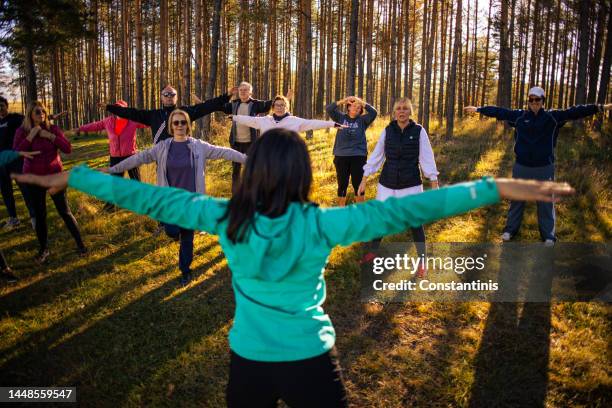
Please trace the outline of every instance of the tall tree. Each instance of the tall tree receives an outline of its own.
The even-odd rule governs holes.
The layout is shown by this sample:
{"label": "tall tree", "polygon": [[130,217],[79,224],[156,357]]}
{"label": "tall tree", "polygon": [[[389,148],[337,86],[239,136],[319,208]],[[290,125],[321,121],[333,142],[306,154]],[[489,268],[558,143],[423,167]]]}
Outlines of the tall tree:
{"label": "tall tree", "polygon": [[308,118],[312,117],[312,87],[313,83],[312,72],[312,38],[311,15],[311,0],[299,0],[299,40],[297,69],[297,81],[298,85],[295,109],[297,115]]}
{"label": "tall tree", "polygon": [[586,103],[587,89],[587,76],[588,58],[590,43],[590,38],[589,33],[590,27],[589,20],[592,4],[591,0],[578,0],[579,28],[578,59],[577,68],[577,77],[575,99],[575,104],[582,104]]}
{"label": "tall tree", "polygon": [[[222,0],[214,0],[214,4],[212,24],[211,52],[210,61],[210,74],[206,89],[205,97],[208,99],[212,97],[215,89],[218,65],[218,55],[220,35],[220,23],[222,7]],[[204,130],[205,136],[208,136],[210,131],[210,114],[205,119]]]}
{"label": "tall tree", "polygon": [[602,66],[602,72],[597,99],[597,103],[601,103],[602,104],[606,102],[606,98],[610,82],[610,75],[612,59],[612,13],[608,4],[607,8],[607,12],[608,16],[607,21],[607,35],[604,56]]}
{"label": "tall tree", "polygon": [[346,93],[349,95],[355,95],[356,56],[357,48],[357,37],[359,13],[359,4],[358,0],[351,0],[350,29],[350,35],[348,47],[348,61],[346,79]]}
{"label": "tall tree", "polygon": [[435,38],[437,30],[437,6],[438,2],[434,0],[431,21],[431,27],[427,49],[426,62],[424,99],[423,102],[423,117],[422,124],[426,131],[429,131],[430,101],[431,91],[432,65],[433,53],[436,42]]}
{"label": "tall tree", "polygon": [[447,89],[446,130],[446,137],[451,138],[453,134],[455,107],[455,87],[457,76],[457,63],[461,46],[462,12],[462,0],[457,0],[456,2],[457,12],[455,22],[455,29],[452,61],[449,76],[449,81]]}

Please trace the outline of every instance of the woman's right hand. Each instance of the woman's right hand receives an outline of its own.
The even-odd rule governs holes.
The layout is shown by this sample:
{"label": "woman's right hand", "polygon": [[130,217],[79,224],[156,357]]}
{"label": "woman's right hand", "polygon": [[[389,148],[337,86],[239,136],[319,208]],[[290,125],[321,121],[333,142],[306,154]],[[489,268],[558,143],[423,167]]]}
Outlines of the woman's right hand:
{"label": "woman's right hand", "polygon": [[45,176],[30,174],[11,174],[11,177],[18,182],[37,185],[41,187],[46,188],[51,195],[55,194],[66,189],[68,185],[69,171],[65,171],[63,172]]}
{"label": "woman's right hand", "polygon": [[365,192],[367,181],[366,177],[364,176],[358,188],[357,195],[360,196],[364,195],[365,193]]}
{"label": "woman's right hand", "polygon": [[35,125],[37,126],[32,127],[27,137],[27,140],[31,142],[34,138],[35,137],[38,135],[42,128],[41,129],[40,125]]}
{"label": "woman's right hand", "polygon": [[35,158],[33,157],[41,153],[40,151],[20,151],[19,154],[22,158],[23,157],[30,159],[31,159]]}
{"label": "woman's right hand", "polygon": [[500,178],[495,180],[501,198],[517,201],[529,201],[552,202],[557,202],[561,199],[557,196],[573,195],[575,191],[569,184],[564,182],[542,181],[515,179]]}
{"label": "woman's right hand", "polygon": [[110,173],[110,169],[109,167],[106,167],[97,169],[99,171],[105,173]]}

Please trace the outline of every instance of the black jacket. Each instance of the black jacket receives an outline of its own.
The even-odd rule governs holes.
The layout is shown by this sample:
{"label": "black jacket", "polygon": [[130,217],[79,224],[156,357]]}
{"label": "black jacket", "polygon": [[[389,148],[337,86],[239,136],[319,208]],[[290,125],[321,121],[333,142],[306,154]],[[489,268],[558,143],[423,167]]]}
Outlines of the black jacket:
{"label": "black jacket", "polygon": [[[171,137],[168,132],[168,127],[167,120],[171,112],[177,108],[176,106],[164,107],[160,109],[150,110],[144,110],[132,108],[127,108],[114,105],[107,105],[106,110],[111,113],[123,118],[127,119],[149,126],[152,131],[153,142],[154,144]],[[228,93],[195,105],[177,107],[189,114],[191,121],[194,121],[216,111],[224,111],[224,105],[231,99]]]}

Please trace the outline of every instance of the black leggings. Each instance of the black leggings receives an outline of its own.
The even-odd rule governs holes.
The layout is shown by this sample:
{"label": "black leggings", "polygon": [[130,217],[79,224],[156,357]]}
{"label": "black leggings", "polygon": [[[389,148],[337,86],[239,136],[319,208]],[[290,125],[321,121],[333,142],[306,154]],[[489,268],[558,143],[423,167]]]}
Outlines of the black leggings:
{"label": "black leggings", "polygon": [[[27,197],[34,211],[36,222],[36,233],[39,243],[41,252],[48,249],[48,234],[46,218],[47,218],[46,203],[46,196],[47,192],[45,188],[40,187],[33,185],[27,185]],[[80,234],[76,220],[70,210],[67,199],[65,190],[51,196],[58,213],[62,218],[66,226],[76,242],[79,249],[84,249],[84,245]]]}
{"label": "black leggings", "polygon": [[366,163],[367,159],[366,156],[334,156],[334,163],[336,170],[338,186],[338,192],[337,190],[338,197],[345,197],[347,194],[347,190],[349,183],[349,176],[356,195],[364,174],[363,167]]}
{"label": "black leggings", "polygon": [[[140,181],[140,177],[139,168],[137,167],[132,169],[128,170],[128,174],[130,178],[135,180]],[[117,164],[130,157],[132,156],[116,157],[110,156],[110,165],[111,167]],[[125,172],[121,172],[123,173],[113,173],[112,175],[116,176],[123,177]]]}
{"label": "black leggings", "polygon": [[276,408],[279,398],[292,408],[307,407],[348,407],[346,392],[343,382],[336,350],[333,349],[317,357],[302,360],[286,362],[262,362],[245,359],[230,351],[230,371],[227,389],[227,407],[232,408]]}

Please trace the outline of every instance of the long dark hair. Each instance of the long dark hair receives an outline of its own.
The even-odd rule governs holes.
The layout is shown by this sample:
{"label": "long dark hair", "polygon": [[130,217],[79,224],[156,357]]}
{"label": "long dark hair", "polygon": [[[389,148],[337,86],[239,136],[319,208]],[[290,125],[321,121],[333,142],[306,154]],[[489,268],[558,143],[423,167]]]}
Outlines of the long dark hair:
{"label": "long dark hair", "polygon": [[307,203],[312,181],[312,171],[310,158],[306,145],[300,136],[295,132],[288,130],[277,128],[266,132],[254,142],[247,153],[247,158],[244,171],[237,190],[230,201],[227,211],[221,220],[229,218],[227,233],[228,238],[234,243],[243,241],[248,228],[252,226],[253,220],[256,212],[262,215],[273,218],[285,213],[291,202]]}

